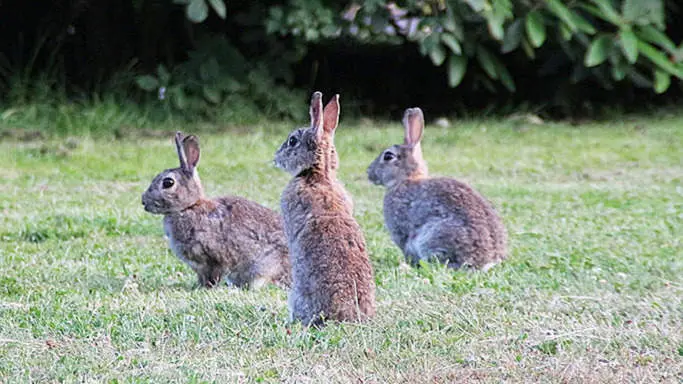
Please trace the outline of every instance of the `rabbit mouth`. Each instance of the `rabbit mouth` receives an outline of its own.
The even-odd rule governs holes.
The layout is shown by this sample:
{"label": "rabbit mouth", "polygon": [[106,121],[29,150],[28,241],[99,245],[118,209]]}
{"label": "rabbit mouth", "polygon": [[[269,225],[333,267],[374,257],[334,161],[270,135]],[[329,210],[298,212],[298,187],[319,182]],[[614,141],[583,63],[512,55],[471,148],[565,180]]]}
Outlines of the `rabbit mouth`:
{"label": "rabbit mouth", "polygon": [[372,184],[377,185],[382,185],[382,184],[381,180],[377,177],[375,173],[371,171],[368,171],[367,173],[368,179]]}
{"label": "rabbit mouth", "polygon": [[162,207],[160,203],[158,202],[152,201],[154,202],[144,201],[143,199],[142,203],[144,210],[150,213],[162,213]]}
{"label": "rabbit mouth", "polygon": [[272,166],[276,167],[277,168],[283,169],[283,167],[280,161],[276,158],[272,161]]}
{"label": "rabbit mouth", "polygon": [[143,204],[144,210],[150,213],[156,213],[158,208],[154,205],[152,204],[148,204],[143,202]]}

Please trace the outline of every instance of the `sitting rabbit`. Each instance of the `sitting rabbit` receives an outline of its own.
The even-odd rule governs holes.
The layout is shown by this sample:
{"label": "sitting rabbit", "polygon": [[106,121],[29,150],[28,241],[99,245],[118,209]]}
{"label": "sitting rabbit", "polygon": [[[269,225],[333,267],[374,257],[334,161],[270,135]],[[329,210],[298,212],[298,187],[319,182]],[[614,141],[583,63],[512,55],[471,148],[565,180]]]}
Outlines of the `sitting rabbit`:
{"label": "sitting rabbit", "polygon": [[388,147],[371,163],[367,171],[371,183],[386,186],[386,193],[384,199],[384,220],[392,239],[402,251],[407,261],[414,265],[421,260],[435,260],[454,268],[465,266],[486,270],[507,257],[507,233],[500,217],[488,201],[468,185],[452,178],[433,178],[428,176],[426,163],[422,156],[420,142],[424,128],[423,112],[418,108],[406,109],[403,121],[405,132],[404,144]]}
{"label": "sitting rabbit", "polygon": [[259,287],[270,282],[283,286],[290,286],[291,270],[286,242],[280,217],[273,210],[241,197],[229,196],[212,199],[205,198],[197,170],[200,154],[197,136],[184,136],[178,131],[174,136],[181,167],[165,170],[156,176],[142,198],[144,209],[152,214],[164,214],[164,228],[172,251],[197,273],[200,286],[215,287],[223,277],[237,287]]}

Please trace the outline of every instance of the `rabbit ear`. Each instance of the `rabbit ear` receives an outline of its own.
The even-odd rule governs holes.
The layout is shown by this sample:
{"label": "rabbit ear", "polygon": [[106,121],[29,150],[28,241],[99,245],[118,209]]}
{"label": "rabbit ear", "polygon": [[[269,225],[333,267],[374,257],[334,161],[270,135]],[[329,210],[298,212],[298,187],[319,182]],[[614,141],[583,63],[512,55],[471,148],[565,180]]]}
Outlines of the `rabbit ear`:
{"label": "rabbit ear", "polygon": [[196,135],[191,135],[184,138],[182,144],[183,150],[186,157],[186,165],[185,169],[189,171],[194,171],[198,164],[200,157],[200,151],[198,139]]}
{"label": "rabbit ear", "polygon": [[419,145],[424,129],[424,119],[423,114],[420,108],[410,108],[405,111],[403,119],[403,124],[405,129],[404,144],[414,148]]}
{"label": "rabbit ear", "polygon": [[340,109],[339,98],[339,94],[335,94],[325,107],[323,111],[323,127],[326,134],[332,135],[337,127],[339,119]]}
{"label": "rabbit ear", "polygon": [[184,135],[179,131],[177,131],[175,135],[175,141],[177,152],[179,158],[180,164],[180,168],[185,169],[187,169],[187,159],[185,150],[183,146]]}
{"label": "rabbit ear", "polygon": [[311,127],[315,132],[317,137],[321,137],[323,130],[323,116],[322,97],[322,93],[318,91],[315,91],[312,96],[310,105]]}

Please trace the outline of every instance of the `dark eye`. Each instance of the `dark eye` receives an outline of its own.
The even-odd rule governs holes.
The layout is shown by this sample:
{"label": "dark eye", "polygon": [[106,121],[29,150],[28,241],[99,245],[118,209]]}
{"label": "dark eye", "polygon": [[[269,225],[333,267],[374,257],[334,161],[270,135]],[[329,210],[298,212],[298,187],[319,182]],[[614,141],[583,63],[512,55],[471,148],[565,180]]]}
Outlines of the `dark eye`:
{"label": "dark eye", "polygon": [[173,186],[175,182],[172,178],[164,178],[162,182],[162,187],[165,189],[169,188]]}
{"label": "dark eye", "polygon": [[383,157],[383,160],[388,162],[389,161],[393,160],[396,156],[392,153],[390,152],[386,152]]}
{"label": "dark eye", "polygon": [[293,147],[297,145],[298,143],[298,139],[294,136],[293,136],[289,138],[288,145],[291,147]]}

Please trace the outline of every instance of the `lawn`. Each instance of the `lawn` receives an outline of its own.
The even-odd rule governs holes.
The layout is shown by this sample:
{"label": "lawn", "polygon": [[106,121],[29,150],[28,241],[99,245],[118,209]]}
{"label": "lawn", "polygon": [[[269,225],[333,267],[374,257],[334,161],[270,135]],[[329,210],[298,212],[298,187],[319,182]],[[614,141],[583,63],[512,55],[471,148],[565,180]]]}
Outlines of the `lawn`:
{"label": "lawn", "polygon": [[[382,189],[368,183],[364,170],[382,148],[402,140],[400,123],[342,123],[335,137],[341,160],[340,177],[355,200],[355,215],[364,231],[377,285],[377,317],[365,325],[333,324],[318,331],[287,324],[286,292],[272,286],[257,292],[223,287],[212,290],[196,289],[194,273],[168,250],[160,217],[143,212],[139,198],[155,174],[178,163],[169,135],[153,138],[124,135],[119,140],[83,137],[0,142],[0,382],[302,382],[321,383],[472,382],[683,382],[683,117],[665,116],[571,126],[560,123],[525,125],[502,120],[459,121],[449,129],[428,124],[422,146],[432,174],[454,176],[471,183],[497,206],[510,233],[510,258],[487,273],[448,270],[440,267],[410,268],[382,225]],[[203,151],[199,169],[207,195],[240,194],[275,209],[289,176],[272,166],[272,156],[291,126],[278,123],[199,135]]]}

